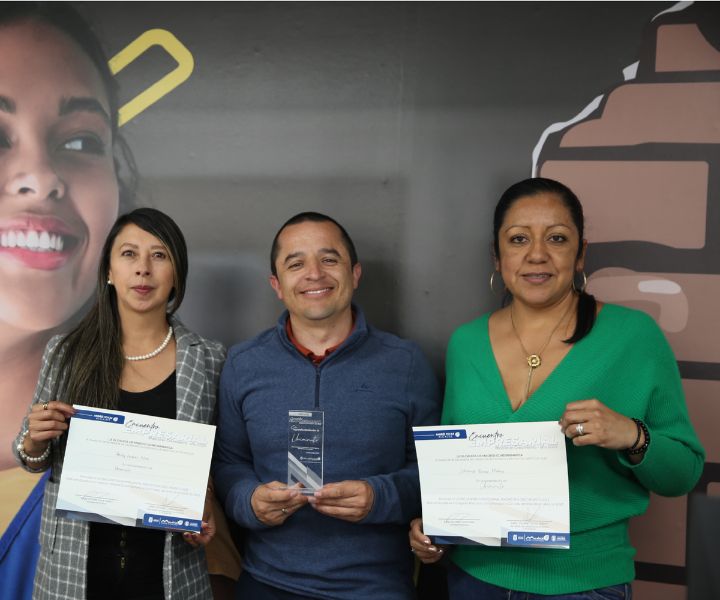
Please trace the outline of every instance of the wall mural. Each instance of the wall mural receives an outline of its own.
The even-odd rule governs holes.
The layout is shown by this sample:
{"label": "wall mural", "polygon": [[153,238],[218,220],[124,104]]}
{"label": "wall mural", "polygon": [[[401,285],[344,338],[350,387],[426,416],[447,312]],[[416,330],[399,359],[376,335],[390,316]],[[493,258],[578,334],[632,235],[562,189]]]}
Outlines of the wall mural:
{"label": "wall mural", "polygon": [[[534,153],[534,172],[565,182],[583,199],[588,226],[587,234],[591,247],[586,264],[589,291],[602,300],[638,308],[652,315],[666,334],[677,357],[691,416],[707,452],[707,463],[697,492],[716,493],[720,484],[720,444],[714,430],[720,419],[720,320],[717,316],[717,299],[720,295],[720,39],[720,26],[715,8],[699,2],[687,8],[684,3],[655,17],[644,34],[639,61],[624,70],[625,80],[591,103],[574,119],[547,129]],[[637,565],[638,588],[660,593],[661,588],[644,582],[661,582],[669,595],[671,586],[685,583],[686,498],[652,497],[649,512],[631,522],[631,537],[638,550]]]}

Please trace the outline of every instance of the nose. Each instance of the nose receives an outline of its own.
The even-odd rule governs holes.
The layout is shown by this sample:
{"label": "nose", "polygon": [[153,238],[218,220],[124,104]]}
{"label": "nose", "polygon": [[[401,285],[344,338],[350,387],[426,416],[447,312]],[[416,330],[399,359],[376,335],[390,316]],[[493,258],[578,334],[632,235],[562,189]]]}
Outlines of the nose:
{"label": "nose", "polygon": [[5,185],[5,192],[10,195],[33,201],[43,201],[47,199],[59,199],[65,196],[66,187],[53,165],[51,159],[46,150],[39,148],[28,148],[24,151],[17,147],[15,160],[10,163],[10,172]]}
{"label": "nose", "polygon": [[149,258],[145,258],[140,260],[137,266],[136,271],[137,276],[150,276],[150,262]]}
{"label": "nose", "polygon": [[313,260],[309,260],[306,264],[305,274],[306,278],[314,280],[318,279],[322,277],[322,270],[319,261]]}
{"label": "nose", "polygon": [[547,258],[547,249],[544,240],[534,240],[531,244],[528,251],[527,258],[530,262],[544,262]]}

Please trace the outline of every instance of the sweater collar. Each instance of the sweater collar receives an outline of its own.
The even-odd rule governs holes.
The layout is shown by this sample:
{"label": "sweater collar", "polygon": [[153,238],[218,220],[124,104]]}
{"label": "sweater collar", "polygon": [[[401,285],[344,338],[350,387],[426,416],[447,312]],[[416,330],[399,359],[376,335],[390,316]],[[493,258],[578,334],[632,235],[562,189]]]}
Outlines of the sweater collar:
{"label": "sweater collar", "polygon": [[[368,325],[363,312],[358,305],[352,304],[352,309],[355,315],[355,322],[354,327],[349,335],[337,348],[333,349],[332,354],[328,356],[326,360],[330,360],[334,357],[343,353],[344,349],[353,346],[368,335]],[[283,344],[290,350],[299,356],[302,356],[288,336],[286,327],[289,317],[289,313],[286,309],[279,318],[276,326],[276,330]]]}

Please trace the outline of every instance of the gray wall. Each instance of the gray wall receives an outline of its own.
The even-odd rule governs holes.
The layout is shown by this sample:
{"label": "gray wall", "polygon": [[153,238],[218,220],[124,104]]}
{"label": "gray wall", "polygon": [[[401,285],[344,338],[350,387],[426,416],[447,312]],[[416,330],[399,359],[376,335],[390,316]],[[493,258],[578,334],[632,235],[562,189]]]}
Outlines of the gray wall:
{"label": "gray wall", "polygon": [[[418,341],[441,373],[445,344],[453,328],[497,304],[488,289],[490,217],[496,199],[507,185],[530,174],[530,152],[549,123],[565,119],[618,79],[622,68],[636,59],[643,27],[669,3],[443,3],[92,3],[86,7],[112,55],[146,29],[161,27],[174,33],[194,55],[196,69],[188,81],[122,128],[140,167],[144,200],[174,215],[187,234],[193,260],[188,301],[181,314],[190,325],[227,343],[249,337],[273,323],[280,309],[266,282],[269,244],[279,224],[300,210],[323,210],[342,222],[356,241],[365,271],[358,298],[376,325]],[[123,96],[129,98],[173,66],[162,50],[151,50],[119,75]]]}

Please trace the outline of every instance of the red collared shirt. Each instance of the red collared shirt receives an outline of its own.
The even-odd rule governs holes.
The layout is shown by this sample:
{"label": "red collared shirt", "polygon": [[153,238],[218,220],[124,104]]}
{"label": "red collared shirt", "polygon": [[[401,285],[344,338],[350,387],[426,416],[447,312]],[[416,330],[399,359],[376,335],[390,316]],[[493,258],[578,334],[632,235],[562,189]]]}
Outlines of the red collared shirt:
{"label": "red collared shirt", "polygon": [[298,342],[294,335],[289,316],[286,322],[286,332],[289,339],[299,352],[304,356],[311,360],[314,365],[318,365],[334,351],[343,344],[346,339],[351,335],[355,327],[355,313],[353,310],[352,317],[352,326],[350,331],[346,337],[342,341],[335,345],[326,349],[323,355],[317,355],[311,350],[305,347]]}

